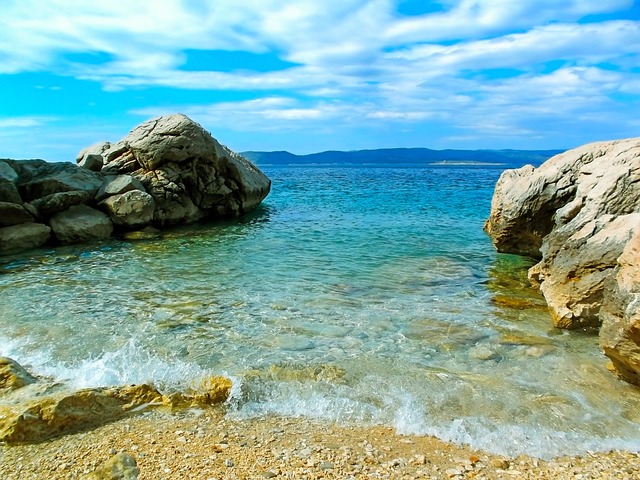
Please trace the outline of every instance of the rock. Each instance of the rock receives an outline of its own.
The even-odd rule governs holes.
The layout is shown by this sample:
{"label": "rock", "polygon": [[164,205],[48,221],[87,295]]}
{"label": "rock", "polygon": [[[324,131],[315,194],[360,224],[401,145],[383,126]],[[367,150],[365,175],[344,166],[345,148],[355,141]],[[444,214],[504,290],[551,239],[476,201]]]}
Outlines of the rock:
{"label": "rock", "polygon": [[99,172],[102,168],[104,163],[102,155],[96,154],[86,154],[78,163],[78,165],[89,170]]}
{"label": "rock", "polygon": [[16,182],[18,179],[18,174],[7,162],[0,160],[0,201],[17,204],[22,204],[22,200],[17,189]]}
{"label": "rock", "polygon": [[177,392],[167,397],[165,401],[169,403],[174,408],[205,407],[220,404],[226,401],[231,393],[232,383],[230,379],[220,376],[213,376],[206,378],[197,386],[184,393]]}
{"label": "rock", "polygon": [[31,375],[20,365],[12,359],[5,357],[0,357],[0,393],[3,393],[7,391],[12,391],[30,384],[34,383],[38,380]]}
{"label": "rock", "polygon": [[599,313],[603,298],[605,281],[612,275],[619,256],[635,231],[640,231],[640,212],[626,215],[616,216],[607,214],[589,222],[568,237],[559,232],[550,237],[549,242],[561,242],[551,244],[553,251],[539,263],[530,269],[529,275],[533,282],[539,285],[550,309],[555,327],[571,329],[589,327],[599,327],[601,323]]}
{"label": "rock", "polygon": [[98,144],[83,153],[100,151],[106,162],[101,172],[108,174],[129,174],[140,181],[155,201],[154,224],[166,225],[192,222],[204,218],[224,217],[237,215],[255,208],[269,193],[270,181],[263,173],[247,160],[218,143],[211,135],[198,124],[184,115],[176,114],[156,118],[145,122],[132,130],[126,137],[116,144]]}
{"label": "rock", "polygon": [[103,180],[103,175],[97,172],[93,172],[70,163],[65,162],[55,163],[49,163],[42,160],[5,160],[18,174],[17,186],[23,200],[29,202],[55,193],[73,191],[86,192],[90,198],[94,197]]}
{"label": "rock", "polygon": [[103,154],[111,148],[112,144],[109,142],[104,142],[104,141],[92,145],[81,150],[78,154],[76,158],[76,163],[80,164],[79,163],[84,160],[87,156],[92,155],[99,155],[104,160]]}
{"label": "rock", "polygon": [[[57,436],[77,432],[108,423],[149,407],[163,405],[165,400],[155,388],[147,385],[136,385],[124,387],[98,388],[77,390],[70,390],[59,384],[41,383],[17,390],[14,395],[5,396],[0,403],[0,440],[10,444],[38,443]],[[33,386],[38,388],[28,389]]]}
{"label": "rock", "polygon": [[469,357],[473,359],[478,360],[485,361],[494,359],[499,358],[499,354],[493,349],[483,345],[479,345],[469,350]]}
{"label": "rock", "polygon": [[42,246],[49,241],[51,229],[49,226],[42,224],[29,222],[7,227],[0,228],[0,254],[12,253]]}
{"label": "rock", "polygon": [[136,480],[140,472],[135,459],[127,453],[122,452],[115,455],[103,463],[93,472],[84,477],[84,480]]}
{"label": "rock", "polygon": [[10,444],[37,443],[59,435],[76,432],[87,428],[94,427],[125,416],[126,412],[123,408],[124,402],[120,399],[108,396],[102,392],[94,390],[82,390],[75,392],[67,392],[57,393],[35,398],[22,404],[8,406],[0,405],[0,440]]}
{"label": "rock", "polygon": [[28,222],[34,222],[34,217],[20,204],[11,203],[0,201],[0,227],[10,226]]}
{"label": "rock", "polygon": [[113,233],[113,223],[107,215],[85,205],[71,206],[68,210],[58,213],[51,217],[50,222],[51,227],[57,239],[63,243],[74,243],[97,239],[107,238]]}
{"label": "rock", "polygon": [[91,197],[89,193],[85,191],[66,191],[64,192],[54,193],[30,202],[30,205],[36,209],[40,215],[47,218],[56,213],[66,210],[72,206],[83,204],[89,201]]}
{"label": "rock", "polygon": [[16,183],[19,177],[17,172],[4,160],[0,160],[0,181],[4,181],[12,183]]}
{"label": "rock", "polygon": [[505,470],[509,468],[510,464],[510,462],[506,459],[499,458],[495,458],[490,461],[490,465],[495,468]]}
{"label": "rock", "polygon": [[542,260],[529,271],[531,282],[539,286],[546,299],[555,325],[562,328],[582,328],[600,325],[599,311],[602,303],[605,280],[612,275],[618,257],[640,221],[640,175],[640,139],[624,140],[591,144],[555,156],[536,169],[530,166],[504,172],[497,184],[492,203],[491,215],[485,227],[499,251],[535,257]]}
{"label": "rock", "polygon": [[640,231],[636,231],[633,237],[627,244],[622,254],[617,261],[617,267],[614,275],[607,279],[603,305],[600,313],[603,323],[600,332],[600,344],[606,355],[610,358],[617,373],[625,380],[636,385],[640,385],[640,264],[638,260],[640,256]]}
{"label": "rock", "polygon": [[144,192],[145,190],[143,186],[140,182],[129,175],[110,175],[105,177],[104,181],[96,195],[96,201],[101,201],[110,196],[122,194],[134,190],[139,190]]}
{"label": "rock", "polygon": [[143,191],[137,190],[130,190],[125,193],[108,197],[99,204],[108,214],[115,225],[127,227],[142,227],[147,225],[152,221],[155,208],[155,203],[152,196]]}

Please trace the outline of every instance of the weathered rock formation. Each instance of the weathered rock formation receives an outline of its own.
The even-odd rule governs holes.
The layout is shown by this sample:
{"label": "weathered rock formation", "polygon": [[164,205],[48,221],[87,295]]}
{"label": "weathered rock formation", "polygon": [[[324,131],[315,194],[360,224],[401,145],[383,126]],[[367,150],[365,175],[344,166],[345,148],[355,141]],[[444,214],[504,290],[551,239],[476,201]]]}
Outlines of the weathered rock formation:
{"label": "weathered rock formation", "polygon": [[184,115],[176,114],[150,120],[133,129],[123,140],[114,144],[104,142],[85,149],[78,156],[78,165],[67,163],[49,163],[42,160],[0,160],[0,254],[33,248],[49,243],[73,243],[108,237],[115,231],[141,229],[149,225],[160,226],[188,223],[202,219],[236,216],[255,208],[269,193],[270,181],[263,173],[247,160],[218,143],[207,131]]}
{"label": "weathered rock formation", "polygon": [[534,257],[541,261],[529,270],[529,279],[540,288],[548,304],[555,327],[572,329],[603,326],[603,348],[623,377],[633,381],[634,375],[622,372],[628,368],[634,371],[637,384],[637,356],[635,370],[628,364],[633,348],[638,348],[640,339],[634,329],[633,301],[639,293],[638,284],[630,281],[634,265],[628,252],[633,250],[629,243],[640,234],[640,138],[596,143],[565,152],[550,159],[537,169],[530,166],[504,172],[496,185],[490,217],[485,226],[498,251]]}
{"label": "weathered rock formation", "polygon": [[120,142],[113,144],[106,142],[92,146],[79,153],[77,160],[80,164],[100,155],[103,159],[102,173],[116,175],[127,174],[140,182],[154,201],[153,223],[159,226],[190,222],[209,217],[234,216],[253,209],[266,197],[270,189],[270,180],[249,161],[220,144],[201,126],[184,115],[176,114],[152,119],[136,127]]}
{"label": "weathered rock formation", "polygon": [[603,323],[600,332],[600,343],[605,353],[611,360],[616,370],[623,379],[640,386],[640,232],[636,232],[632,239],[628,242],[622,254],[618,259],[616,271],[607,281],[605,289],[606,293],[600,315]]}
{"label": "weathered rock formation", "polygon": [[202,408],[223,403],[229,396],[232,384],[228,378],[216,376],[207,378],[198,386],[185,392],[178,392],[168,395],[163,395],[154,387],[147,385],[133,385],[122,387],[113,387],[73,390],[63,385],[40,380],[30,374],[12,359],[0,358],[0,441],[10,444],[37,443],[56,436],[76,432],[101,425],[150,408],[162,408],[175,409],[196,407]]}

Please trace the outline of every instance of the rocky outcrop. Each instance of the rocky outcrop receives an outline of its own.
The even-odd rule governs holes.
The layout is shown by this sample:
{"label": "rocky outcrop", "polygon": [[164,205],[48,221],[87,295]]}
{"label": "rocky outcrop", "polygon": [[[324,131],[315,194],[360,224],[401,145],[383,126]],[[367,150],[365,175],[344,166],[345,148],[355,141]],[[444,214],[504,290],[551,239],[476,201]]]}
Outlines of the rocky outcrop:
{"label": "rocky outcrop", "polygon": [[102,173],[118,175],[127,174],[139,181],[153,198],[155,205],[153,224],[160,226],[191,222],[204,218],[234,216],[253,209],[266,197],[270,189],[270,181],[264,174],[246,159],[223,146],[198,124],[184,115],[177,114],[164,116],[147,121],[135,128],[119,143],[102,142],[82,151],[77,158],[80,163],[92,155],[100,155],[104,160]]}
{"label": "rocky outcrop", "polygon": [[0,441],[10,444],[37,443],[56,436],[88,429],[152,408],[203,408],[223,403],[229,396],[232,385],[228,378],[215,376],[205,379],[202,384],[185,392],[175,392],[166,396],[150,385],[133,385],[122,387],[111,387],[74,390],[60,384],[39,380],[14,361],[6,358],[0,358]]}
{"label": "rocky outcrop", "polygon": [[[630,301],[638,292],[627,291],[613,280],[626,268],[622,255],[631,240],[640,234],[640,138],[617,141],[594,143],[553,157],[537,169],[530,166],[504,172],[497,183],[492,203],[491,215],[485,226],[498,251],[534,257],[540,260],[529,272],[529,279],[540,288],[546,299],[555,326],[570,329],[599,327],[605,318],[610,319],[606,329],[608,338],[632,338],[623,325],[629,322],[627,307],[619,311],[625,301]],[[614,354],[613,340],[606,340],[605,352],[612,357],[629,354]],[[602,310],[603,305],[610,305],[610,314]],[[616,366],[622,366],[622,359],[613,359]],[[616,335],[611,332],[616,328],[620,329]]]}
{"label": "rocky outcrop", "polygon": [[202,219],[236,216],[254,208],[269,194],[270,180],[247,160],[218,143],[207,131],[184,115],[169,115],[148,121],[135,128],[118,143],[103,142],[84,149],[77,157],[78,166],[68,163],[49,163],[42,160],[0,160],[0,255],[54,243],[77,243],[108,237],[114,231],[118,232],[192,222]]}

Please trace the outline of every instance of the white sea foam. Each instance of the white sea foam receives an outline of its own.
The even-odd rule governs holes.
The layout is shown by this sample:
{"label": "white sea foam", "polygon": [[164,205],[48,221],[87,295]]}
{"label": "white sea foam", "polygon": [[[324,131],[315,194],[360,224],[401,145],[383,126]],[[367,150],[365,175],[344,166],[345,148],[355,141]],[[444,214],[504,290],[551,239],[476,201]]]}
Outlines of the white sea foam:
{"label": "white sea foam", "polygon": [[150,383],[162,388],[183,388],[207,376],[207,372],[198,365],[175,358],[170,359],[162,358],[145,348],[141,347],[135,339],[130,340],[117,350],[105,352],[93,358],[83,359],[79,361],[56,361],[47,349],[32,351],[27,341],[4,338],[0,340],[3,346],[2,355],[10,357],[29,369],[34,374],[65,383],[75,388],[83,388]]}

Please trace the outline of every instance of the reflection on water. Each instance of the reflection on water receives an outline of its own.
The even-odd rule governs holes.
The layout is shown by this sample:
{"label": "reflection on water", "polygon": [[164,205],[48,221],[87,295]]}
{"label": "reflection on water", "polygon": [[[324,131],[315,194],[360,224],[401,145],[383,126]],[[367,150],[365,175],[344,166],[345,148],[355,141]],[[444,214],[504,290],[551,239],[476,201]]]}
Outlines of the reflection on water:
{"label": "reflection on water", "polygon": [[542,298],[526,281],[527,259],[496,254],[481,229],[499,170],[488,168],[306,168],[272,168],[273,192],[263,207],[240,220],[183,227],[84,246],[41,250],[3,259],[0,264],[0,354],[10,356],[37,372],[83,386],[153,381],[159,388],[174,389],[212,374],[227,373],[239,386],[233,399],[233,416],[251,416],[272,413],[313,416],[337,421],[394,425],[401,432],[428,434],[511,455],[523,452],[543,456],[619,447],[638,449],[640,394],[608,373],[595,336],[553,330]]}

